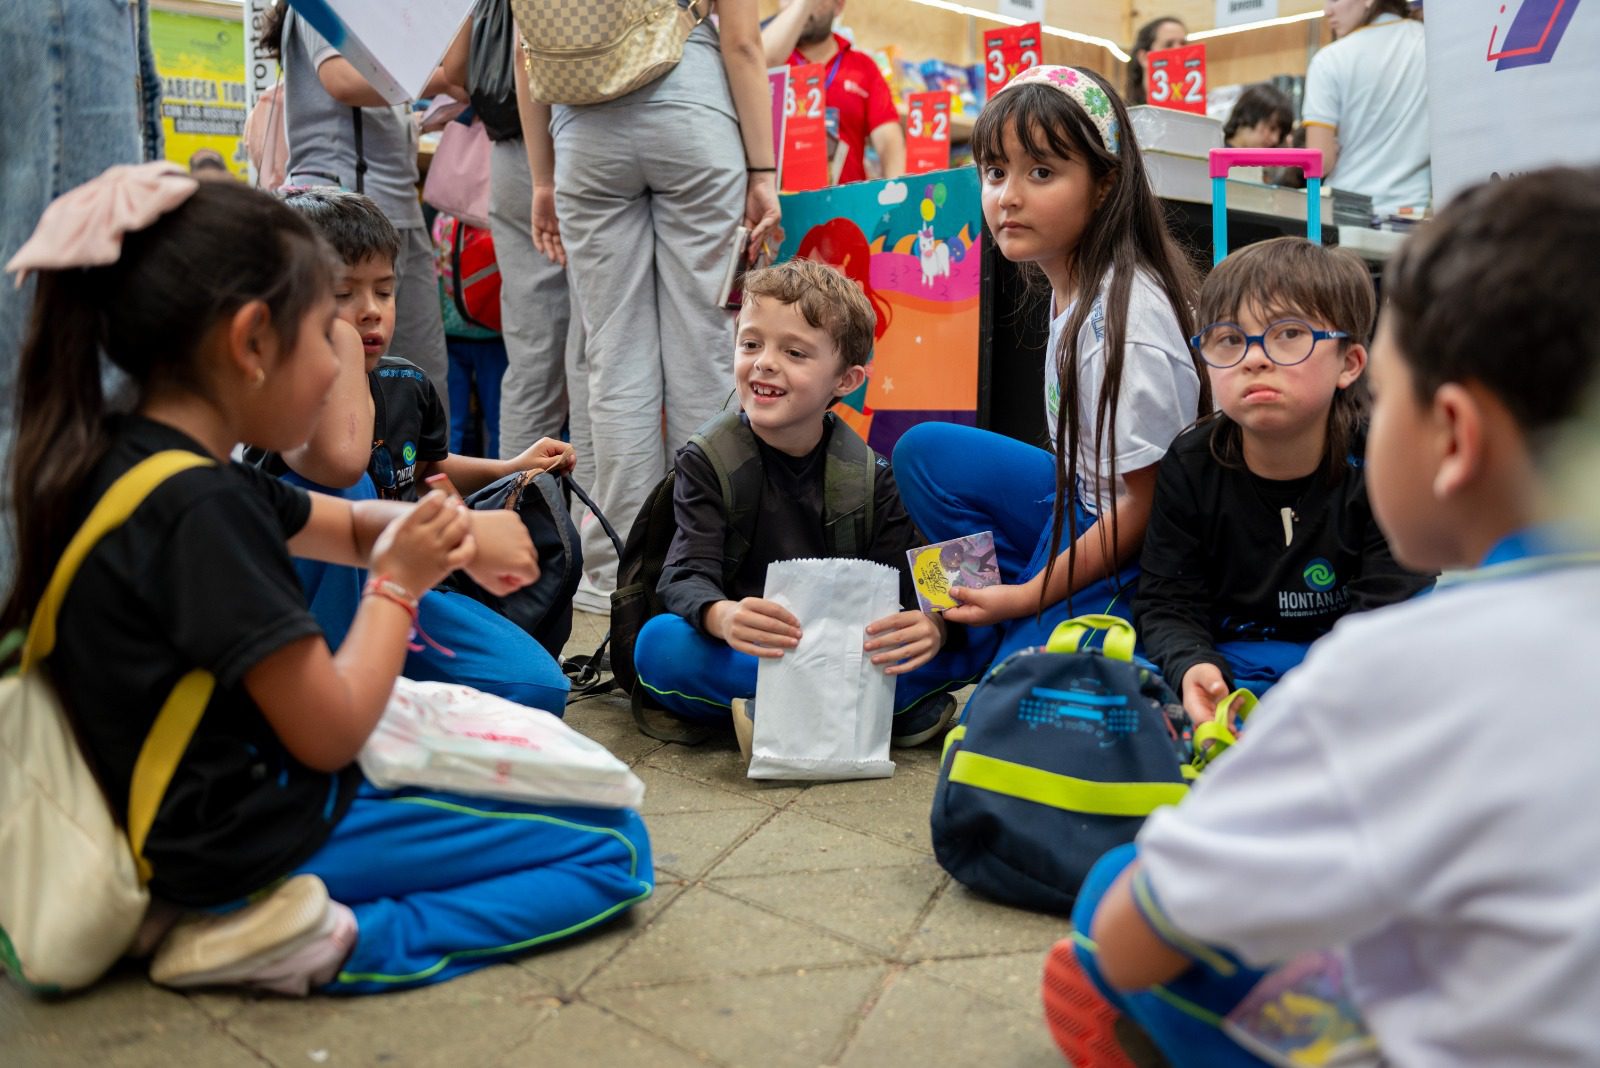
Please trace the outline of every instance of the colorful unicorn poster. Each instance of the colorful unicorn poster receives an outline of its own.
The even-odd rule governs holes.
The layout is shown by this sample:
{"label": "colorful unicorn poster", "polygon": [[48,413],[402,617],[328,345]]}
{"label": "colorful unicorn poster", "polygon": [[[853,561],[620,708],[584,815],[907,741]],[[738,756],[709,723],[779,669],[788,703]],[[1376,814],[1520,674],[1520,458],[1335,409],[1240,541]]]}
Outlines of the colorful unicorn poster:
{"label": "colorful unicorn poster", "polygon": [[979,376],[980,199],[977,170],[967,167],[890,180],[856,183],[781,197],[785,238],[778,258],[807,257],[831,264],[861,285],[877,314],[876,344],[867,382],[834,409],[886,457],[908,427],[928,420],[976,425]]}

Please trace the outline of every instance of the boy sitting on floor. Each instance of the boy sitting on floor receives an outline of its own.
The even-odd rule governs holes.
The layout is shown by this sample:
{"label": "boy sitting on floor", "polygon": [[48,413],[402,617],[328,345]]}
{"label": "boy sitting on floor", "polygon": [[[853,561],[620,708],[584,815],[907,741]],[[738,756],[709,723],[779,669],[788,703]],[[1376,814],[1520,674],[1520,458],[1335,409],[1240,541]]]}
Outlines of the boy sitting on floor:
{"label": "boy sitting on floor", "polygon": [[321,187],[290,193],[285,203],[309,217],[344,261],[336,292],[340,318],[354,326],[360,335],[375,411],[369,471],[382,499],[417,500],[428,477],[442,473],[461,494],[470,494],[504,476],[529,469],[570,471],[577,459],[571,445],[550,438],[541,439],[521,454],[506,461],[450,454],[448,420],[435,388],[421,368],[387,351],[395,327],[396,261],[400,240],[398,233],[372,200],[356,193]]}
{"label": "boy sitting on floor", "polygon": [[[873,662],[897,677],[893,741],[905,747],[932,739],[948,726],[956,706],[948,694],[974,675],[946,645],[944,621],[918,610],[905,552],[925,543],[902,505],[889,465],[828,409],[865,380],[876,315],[859,287],[830,266],[797,259],[747,275],[736,340],[735,381],[742,410],[709,422],[677,455],[673,505],[677,527],[657,589],[669,612],[650,619],[638,636],[633,656],[639,681],[666,710],[692,720],[729,722],[731,703],[756,693],[758,658],[777,658],[798,644],[802,625],[789,611],[763,597],[768,564],[797,558],[852,557],[877,561],[900,571],[905,610],[869,625],[863,642]],[[753,487],[751,516],[731,522],[722,482],[707,450],[718,453],[723,470]],[[870,505],[834,516],[836,487],[860,483],[871,482]]]}
{"label": "boy sitting on floor", "polygon": [[1600,170],[1550,169],[1470,188],[1409,240],[1385,271],[1387,301],[1369,366],[1375,398],[1366,457],[1370,503],[1399,561],[1417,570],[1472,569],[1444,577],[1433,595],[1343,620],[1253,712],[1247,731],[1179,806],[1156,811],[1133,844],[1107,854],[1091,872],[1077,901],[1073,939],[1057,944],[1046,967],[1045,1001],[1058,1041],[1076,1064],[1126,1064],[1110,1035],[1117,1008],[1133,1017],[1175,1065],[1264,1064],[1217,1027],[1268,967],[1320,949],[1336,950],[1349,993],[1389,1065],[1543,1065],[1593,1063],[1598,1040],[1592,1009],[1600,995],[1600,824],[1586,811],[1600,745],[1592,656],[1600,647],[1600,559],[1592,536],[1563,523],[1564,498],[1552,483],[1551,457],[1600,382]]}

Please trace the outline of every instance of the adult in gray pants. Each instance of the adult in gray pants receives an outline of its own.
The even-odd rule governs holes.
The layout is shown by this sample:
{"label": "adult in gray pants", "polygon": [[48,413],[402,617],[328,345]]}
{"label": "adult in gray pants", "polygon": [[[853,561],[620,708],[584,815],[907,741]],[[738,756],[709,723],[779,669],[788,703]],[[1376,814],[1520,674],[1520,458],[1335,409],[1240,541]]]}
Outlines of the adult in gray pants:
{"label": "adult in gray pants", "polygon": [[[679,446],[727,401],[732,389],[733,319],[715,300],[739,224],[750,226],[757,246],[778,223],[769,95],[755,0],[717,0],[718,28],[705,21],[688,36],[681,61],[663,77],[611,102],[579,107],[540,104],[519,91],[533,187],[534,240],[555,260],[565,259],[583,329],[596,502],[624,535]],[[613,565],[588,578],[602,591],[615,588]]]}

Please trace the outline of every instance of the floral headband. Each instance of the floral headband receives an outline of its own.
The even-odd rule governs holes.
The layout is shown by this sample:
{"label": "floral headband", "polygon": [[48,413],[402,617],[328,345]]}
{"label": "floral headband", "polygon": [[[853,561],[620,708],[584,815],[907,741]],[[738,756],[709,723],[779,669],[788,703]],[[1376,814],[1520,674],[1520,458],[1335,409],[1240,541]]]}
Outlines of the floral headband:
{"label": "floral headband", "polygon": [[1061,91],[1080,106],[1100,133],[1105,148],[1114,155],[1120,153],[1120,136],[1119,125],[1109,96],[1090,76],[1076,68],[1064,66],[1034,66],[1016,74],[999,92],[1024,84],[1042,84]]}
{"label": "floral headband", "polygon": [[16,285],[20,287],[30,271],[99,266],[116,262],[121,254],[123,236],[143,229],[188,200],[200,183],[175,164],[160,161],[136,165],[117,165],[57,198],[46,208],[33,233],[6,265],[5,270],[16,274]]}

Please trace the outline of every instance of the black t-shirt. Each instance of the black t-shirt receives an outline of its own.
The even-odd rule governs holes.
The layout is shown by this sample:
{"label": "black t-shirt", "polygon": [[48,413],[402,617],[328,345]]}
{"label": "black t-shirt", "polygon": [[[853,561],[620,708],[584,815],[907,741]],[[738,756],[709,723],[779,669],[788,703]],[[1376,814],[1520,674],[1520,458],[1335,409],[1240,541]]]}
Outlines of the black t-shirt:
{"label": "black t-shirt", "polygon": [[441,461],[448,456],[448,418],[435,388],[424,372],[414,364],[398,357],[384,356],[368,377],[375,410],[373,451],[368,470],[382,498],[415,501],[421,496],[414,480],[417,463]]}
{"label": "black t-shirt", "polygon": [[1141,560],[1142,571],[1134,603],[1135,621],[1145,648],[1176,690],[1190,666],[1213,663],[1229,678],[1228,668],[1215,646],[1224,641],[1266,639],[1310,643],[1328,632],[1342,615],[1404,600],[1432,584],[1432,578],[1408,571],[1395,561],[1367,501],[1360,445],[1335,484],[1321,472],[1302,479],[1275,482],[1220,463],[1212,455],[1211,438],[1216,422],[1209,422],[1180,434],[1161,463]]}
{"label": "black t-shirt", "polygon": [[[199,907],[235,900],[280,878],[317,850],[346,810],[360,778],[354,766],[334,775],[306,768],[287,752],[242,684],[247,672],[278,649],[321,631],[306,605],[285,541],[304,526],[311,508],[307,493],[242,464],[221,464],[176,474],[147,498],[123,526],[109,534],[88,554],[64,600],[49,670],[119,819],[125,817],[133,766],[159,709],[180,677],[199,667],[214,673],[217,685],[159,809],[144,848],[154,870],[153,893],[181,904]],[[174,428],[134,415],[114,427],[114,445],[81,495],[79,524],[116,478],[153,453],[173,449],[205,454],[200,444]]]}
{"label": "black t-shirt", "polygon": [[[818,445],[804,457],[792,457],[757,440],[764,478],[749,550],[729,590],[723,590],[723,562],[727,526],[719,481],[708,457],[692,442],[677,454],[673,504],[677,527],[658,588],[667,609],[702,628],[704,608],[716,601],[763,595],[768,565],[783,560],[828,557],[823,520],[824,482],[831,421]],[[903,606],[918,607],[905,551],[926,544],[903,506],[887,459],[875,455],[873,526],[864,558],[893,567],[900,573]]]}

